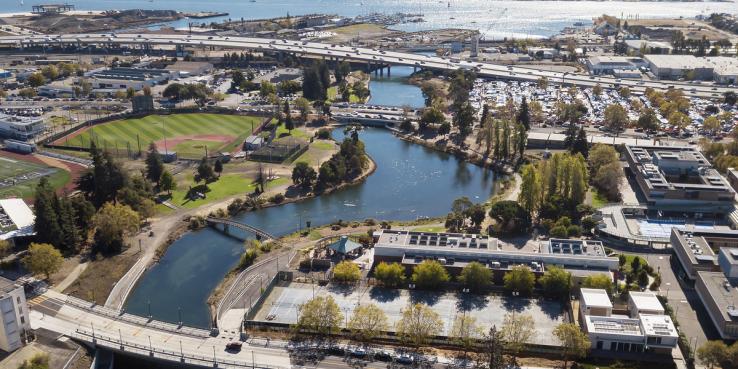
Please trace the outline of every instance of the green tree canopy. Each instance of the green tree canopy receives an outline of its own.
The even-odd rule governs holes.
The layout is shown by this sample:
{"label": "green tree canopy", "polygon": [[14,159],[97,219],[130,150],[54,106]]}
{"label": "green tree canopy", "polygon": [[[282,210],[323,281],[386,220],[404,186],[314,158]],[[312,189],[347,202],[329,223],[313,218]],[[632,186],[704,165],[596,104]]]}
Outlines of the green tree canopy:
{"label": "green tree canopy", "polygon": [[535,283],[535,275],[527,266],[514,266],[511,270],[506,273],[504,277],[504,287],[506,291],[521,294],[519,295],[528,296],[532,293]]}
{"label": "green tree canopy", "polygon": [[406,278],[405,273],[405,268],[401,264],[397,263],[389,263],[381,262],[374,268],[374,276],[383,286],[392,288],[401,286],[404,282]]}
{"label": "green tree canopy", "polygon": [[464,286],[472,291],[478,292],[479,291],[484,291],[492,282],[492,271],[484,265],[475,261],[466,265],[462,270],[458,278],[458,279]]}
{"label": "green tree canopy", "polygon": [[418,288],[425,289],[436,289],[440,287],[445,283],[449,281],[450,278],[444,266],[437,261],[433,260],[425,260],[413,269],[412,279],[413,283],[417,285]]}
{"label": "green tree canopy", "polygon": [[358,281],[361,277],[361,273],[358,265],[350,261],[342,261],[335,266],[333,272],[333,279],[340,282],[354,282]]}
{"label": "green tree canopy", "polygon": [[60,252],[51,245],[44,243],[31,243],[28,249],[28,254],[22,259],[22,263],[33,275],[43,275],[48,280],[52,274],[59,270],[63,262],[63,258]]}

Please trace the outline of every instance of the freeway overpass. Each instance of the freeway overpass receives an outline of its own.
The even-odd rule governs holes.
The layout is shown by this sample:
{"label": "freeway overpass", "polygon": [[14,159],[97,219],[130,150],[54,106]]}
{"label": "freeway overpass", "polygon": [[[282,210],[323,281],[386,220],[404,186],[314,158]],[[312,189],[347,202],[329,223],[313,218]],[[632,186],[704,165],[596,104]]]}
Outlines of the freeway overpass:
{"label": "freeway overpass", "polygon": [[542,77],[547,77],[551,83],[587,87],[591,87],[599,84],[605,88],[629,87],[633,93],[643,93],[645,88],[666,89],[671,87],[683,90],[686,95],[707,98],[720,98],[724,92],[736,90],[734,88],[689,84],[670,81],[648,81],[566,73],[523,67],[474,62],[420,54],[345,46],[325,43],[278,39],[220,36],[169,34],[139,34],[89,33],[84,34],[28,35],[5,36],[0,38],[0,46],[20,49],[53,46],[76,46],[99,45],[103,47],[120,46],[138,47],[144,49],[165,46],[181,48],[191,47],[238,49],[277,53],[288,53],[302,57],[323,58],[330,60],[345,60],[355,62],[365,62],[371,67],[401,65],[424,69],[447,71],[462,69],[475,70],[480,77],[527,81],[535,81]]}

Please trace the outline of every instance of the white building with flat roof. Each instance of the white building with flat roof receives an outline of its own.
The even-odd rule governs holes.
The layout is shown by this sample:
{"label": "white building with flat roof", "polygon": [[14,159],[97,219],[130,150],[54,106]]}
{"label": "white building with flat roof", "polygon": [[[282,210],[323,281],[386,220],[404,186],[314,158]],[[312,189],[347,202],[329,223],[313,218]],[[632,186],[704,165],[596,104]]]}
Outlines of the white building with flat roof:
{"label": "white building with flat roof", "polygon": [[590,73],[594,75],[607,74],[613,74],[615,70],[623,71],[630,70],[635,70],[648,64],[642,59],[637,57],[619,56],[592,56],[587,59],[587,66]]}
{"label": "white building with flat roof", "polygon": [[631,317],[636,318],[641,314],[664,315],[664,308],[654,292],[648,291],[641,292],[637,291],[630,291],[628,294],[628,308]]}
{"label": "white building with flat roof", "polygon": [[35,217],[32,211],[26,203],[21,199],[14,198],[12,199],[4,199],[0,200],[0,240],[6,240],[21,237],[30,236],[35,234],[34,227]]}
{"label": "white building with flat roof", "polygon": [[612,315],[612,304],[605,290],[583,288],[580,292],[580,302],[581,324],[584,331],[588,334],[593,349],[626,352],[650,352],[664,354],[670,354],[672,350],[677,344],[678,334],[674,325],[669,316],[663,314],[664,309],[653,293],[630,292],[629,301],[629,316],[619,315]]}
{"label": "white building with flat roof", "polygon": [[19,348],[23,345],[22,339],[26,331],[30,329],[29,312],[25,297],[25,293],[23,287],[7,279],[0,277],[0,349],[7,352],[13,351]]}
{"label": "white building with flat roof", "polygon": [[644,58],[647,62],[652,73],[659,79],[673,79],[686,78],[689,72],[693,73],[693,78],[701,80],[711,80],[713,77],[713,65],[705,58],[698,58],[692,55],[654,54],[644,55]]}
{"label": "white building with flat roof", "polygon": [[738,84],[738,59],[731,57],[726,57],[722,56],[720,57],[708,57],[707,60],[713,65],[713,78],[716,83],[725,84],[733,85]]}
{"label": "white building with flat roof", "polygon": [[591,315],[592,316],[611,316],[613,306],[609,297],[606,291],[601,289],[580,288],[580,311],[583,316]]}

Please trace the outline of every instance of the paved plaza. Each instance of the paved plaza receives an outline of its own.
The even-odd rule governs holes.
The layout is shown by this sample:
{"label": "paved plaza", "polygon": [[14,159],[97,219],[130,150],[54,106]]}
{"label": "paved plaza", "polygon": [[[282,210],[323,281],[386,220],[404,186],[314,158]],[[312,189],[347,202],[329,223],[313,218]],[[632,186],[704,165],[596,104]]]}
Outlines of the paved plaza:
{"label": "paved plaza", "polygon": [[386,289],[377,287],[348,287],[331,285],[322,287],[317,285],[293,283],[286,287],[275,287],[256,316],[254,320],[290,324],[296,323],[299,306],[315,296],[332,295],[345,315],[351,316],[353,308],[361,304],[373,303],[384,310],[391,326],[400,319],[402,309],[412,302],[426,303],[439,313],[444,322],[444,334],[449,332],[457,315],[466,314],[475,317],[477,321],[485,330],[494,325],[500,328],[506,313],[529,314],[533,317],[537,331],[531,343],[550,345],[558,344],[552,333],[557,325],[563,322],[564,312],[561,303],[551,300],[518,298],[496,295],[483,296],[470,294]]}

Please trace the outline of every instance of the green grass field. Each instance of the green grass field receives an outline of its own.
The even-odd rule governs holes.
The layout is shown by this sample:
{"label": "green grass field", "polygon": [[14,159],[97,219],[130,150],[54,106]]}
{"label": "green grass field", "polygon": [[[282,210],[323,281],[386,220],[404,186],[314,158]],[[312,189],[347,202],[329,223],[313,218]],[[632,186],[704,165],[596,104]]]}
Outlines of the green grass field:
{"label": "green grass field", "polygon": [[[142,151],[152,142],[160,141],[165,138],[174,140],[173,147],[166,147],[170,150],[176,150],[180,156],[202,156],[205,146],[210,151],[232,151],[260,124],[262,117],[253,117],[200,113],[194,114],[152,115],[137,119],[128,119],[110,122],[96,126],[68,139],[62,139],[60,143],[72,146],[88,146],[93,136],[99,147],[113,148],[117,144],[120,149],[126,149],[130,144],[131,150],[137,150],[139,139]],[[232,139],[227,142],[199,137],[207,135],[228,136]],[[178,138],[186,137],[186,141],[176,142]],[[159,147],[159,151],[163,151],[164,147]]]}
{"label": "green grass field", "polygon": [[[237,174],[229,174],[223,175],[216,181],[208,184],[209,191],[205,192],[206,198],[192,201],[186,198],[187,193],[190,188],[182,183],[194,183],[192,174],[188,174],[183,182],[178,183],[178,189],[172,192],[171,203],[177,206],[190,209],[221,200],[227,197],[252,192],[255,188],[255,183],[251,180]],[[279,178],[267,183],[266,189],[268,189],[283,185],[289,182],[289,178]]]}
{"label": "green grass field", "polygon": [[[40,171],[47,170],[50,168],[43,165],[2,157],[0,157],[0,178],[7,179],[35,171]],[[0,198],[12,197],[29,198],[34,196],[36,187],[40,179],[41,178],[20,182],[10,187],[0,187]],[[53,188],[60,188],[69,182],[71,178],[70,173],[60,169],[52,168],[52,173],[46,176]]]}

